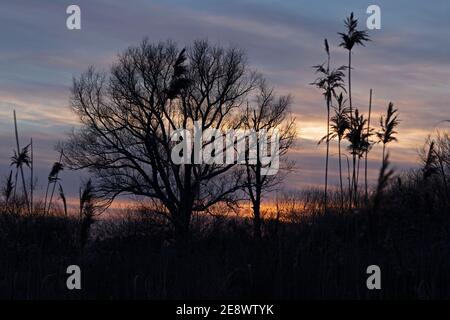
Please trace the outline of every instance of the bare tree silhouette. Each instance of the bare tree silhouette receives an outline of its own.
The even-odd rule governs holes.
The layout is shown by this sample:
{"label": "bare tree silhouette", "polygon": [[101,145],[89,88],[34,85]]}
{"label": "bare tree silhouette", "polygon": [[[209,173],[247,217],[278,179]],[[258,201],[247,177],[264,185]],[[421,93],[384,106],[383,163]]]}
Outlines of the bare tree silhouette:
{"label": "bare tree silhouette", "polygon": [[[98,193],[107,198],[113,199],[122,194],[129,194],[157,199],[167,208],[174,229],[177,242],[182,245],[188,240],[190,223],[193,212],[203,211],[220,202],[232,202],[236,200],[234,194],[241,186],[234,164],[197,163],[195,151],[191,153],[190,163],[175,164],[171,159],[171,148],[181,140],[172,141],[173,134],[179,129],[191,129],[197,121],[202,132],[211,127],[221,131],[231,128],[237,128],[241,125],[242,107],[247,96],[256,87],[258,75],[247,66],[246,57],[242,50],[232,47],[226,48],[211,45],[206,41],[197,41],[185,50],[179,50],[174,42],[151,44],[145,39],[140,46],[131,47],[118,57],[109,74],[98,72],[91,68],[73,83],[72,108],[83,124],[82,128],[73,132],[69,140],[64,143],[64,161],[70,169],[88,168],[95,179],[93,183]],[[203,147],[211,142],[201,142]]]}
{"label": "bare tree silhouette", "polygon": [[[285,156],[294,141],[296,135],[295,120],[290,113],[289,108],[291,101],[291,96],[286,96],[276,97],[273,89],[268,87],[265,81],[261,81],[255,103],[247,106],[244,119],[244,125],[245,129],[250,129],[257,133],[256,146],[256,164],[251,164],[246,156],[246,183],[244,189],[248,195],[252,204],[253,214],[254,235],[257,239],[261,237],[261,203],[264,192],[273,191],[275,187],[283,181],[285,174],[279,172],[275,175],[266,175],[261,171],[266,168],[270,167],[271,163],[262,163],[261,158],[268,156],[265,154],[261,154],[262,146],[261,137],[259,135],[264,129],[267,136],[267,140],[278,131],[279,140],[278,145],[278,154],[280,161],[284,167],[280,168],[286,173],[292,168],[292,162],[287,161]],[[272,144],[270,148],[276,148]]]}

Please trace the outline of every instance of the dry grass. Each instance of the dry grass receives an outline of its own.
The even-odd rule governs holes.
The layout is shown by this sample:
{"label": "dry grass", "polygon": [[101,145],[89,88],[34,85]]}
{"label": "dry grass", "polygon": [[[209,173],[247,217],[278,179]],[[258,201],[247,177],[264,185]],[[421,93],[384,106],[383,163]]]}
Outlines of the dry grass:
{"label": "dry grass", "polygon": [[[325,214],[295,216],[295,198],[303,197],[300,206],[321,206],[316,202],[324,198],[319,194],[315,196],[313,191],[284,200],[292,205],[288,213],[293,219],[278,220],[274,217],[264,222],[262,239],[257,241],[253,238],[251,220],[225,217],[194,219],[190,248],[181,254],[176,251],[170,226],[162,219],[151,219],[152,215],[143,210],[130,212],[121,219],[96,221],[93,225],[85,248],[81,250],[79,234],[82,224],[76,219],[66,217],[24,216],[8,213],[0,214],[0,298],[12,299],[81,299],[102,298],[106,299],[243,298],[318,299],[386,299],[391,298],[450,299],[449,273],[450,259],[448,201],[441,195],[433,195],[433,180],[428,179],[426,189],[420,173],[411,173],[383,186],[383,194],[377,210],[376,236],[370,233],[369,207],[360,209],[356,212],[341,212],[330,210]],[[65,268],[71,264],[81,265],[83,277],[83,291],[71,292],[65,288]],[[372,264],[380,265],[382,272],[382,290],[374,292],[365,289],[366,267]],[[335,196],[336,207],[339,207],[339,197]]]}

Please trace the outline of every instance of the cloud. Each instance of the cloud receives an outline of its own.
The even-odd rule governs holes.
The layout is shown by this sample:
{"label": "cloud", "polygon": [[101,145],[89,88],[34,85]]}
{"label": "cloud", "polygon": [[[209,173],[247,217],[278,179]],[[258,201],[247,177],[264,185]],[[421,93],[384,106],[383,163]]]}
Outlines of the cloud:
{"label": "cloud", "polygon": [[[360,17],[361,28],[365,25],[365,5],[357,1],[287,1],[275,4],[271,1],[230,0],[226,1],[159,1],[137,0],[132,4],[117,0],[77,0],[82,12],[82,31],[70,31],[65,28],[66,8],[71,1],[40,0],[38,5],[30,6],[30,1],[17,0],[0,3],[0,17],[2,21],[0,53],[0,145],[3,151],[0,156],[0,174],[9,172],[9,154],[12,146],[12,110],[17,109],[23,143],[32,135],[42,150],[41,178],[45,181],[48,168],[57,156],[54,146],[78,122],[68,107],[72,77],[77,76],[91,65],[106,69],[111,65],[117,54],[129,46],[137,44],[147,35],[151,41],[172,39],[185,46],[197,39],[205,39],[225,45],[234,44],[247,50],[250,64],[261,71],[280,94],[292,93],[294,97],[292,110],[296,117],[299,131],[298,147],[291,154],[298,164],[298,168],[289,178],[289,184],[301,187],[311,184],[320,185],[323,179],[324,146],[315,144],[326,132],[326,111],[321,93],[309,85],[315,77],[310,66],[324,62],[323,38],[328,38],[332,47],[332,62],[336,65],[346,64],[348,54],[338,46],[339,40],[336,32],[344,30],[342,20],[352,10]],[[448,118],[450,95],[450,66],[447,61],[450,54],[450,21],[447,16],[448,1],[437,1],[432,4],[403,1],[378,1],[382,11],[382,30],[369,32],[374,41],[363,47],[356,48],[353,55],[354,104],[365,113],[367,109],[369,89],[374,88],[373,120],[377,121],[390,100],[400,109],[399,143],[392,147],[392,160],[399,169],[414,166],[416,162],[416,150],[439,121]],[[371,160],[371,178],[376,177],[380,156],[376,149]],[[332,182],[336,184],[336,157],[332,161]],[[78,177],[69,175],[73,185],[78,185]]]}

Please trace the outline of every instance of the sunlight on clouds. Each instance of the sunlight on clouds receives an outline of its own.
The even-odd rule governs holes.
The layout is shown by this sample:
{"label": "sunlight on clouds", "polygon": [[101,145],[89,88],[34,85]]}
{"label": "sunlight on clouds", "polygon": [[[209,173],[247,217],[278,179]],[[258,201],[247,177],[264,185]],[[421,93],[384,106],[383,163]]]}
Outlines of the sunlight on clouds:
{"label": "sunlight on clouds", "polygon": [[62,105],[61,107],[49,107],[49,106],[38,102],[34,103],[25,102],[19,97],[8,96],[10,97],[0,96],[0,116],[4,119],[12,119],[13,110],[15,109],[18,114],[19,121],[25,121],[32,125],[39,125],[41,129],[45,130],[57,126],[66,126],[68,127],[78,125],[78,121],[76,117],[67,106]]}
{"label": "sunlight on clouds", "polygon": [[[92,65],[104,69],[111,65],[119,52],[137,43],[147,34],[151,41],[172,39],[184,45],[195,39],[207,38],[213,42],[237,45],[247,51],[251,66],[261,71],[279,94],[293,93],[292,111],[297,120],[298,138],[291,155],[297,162],[297,171],[289,175],[289,186],[321,185],[322,181],[325,144],[318,146],[317,142],[326,134],[326,108],[322,94],[309,84],[317,77],[310,66],[324,62],[326,57],[323,51],[323,38],[327,37],[332,45],[332,62],[335,67],[346,63],[346,51],[337,47],[339,39],[336,32],[342,31],[342,5],[336,3],[330,4],[336,14],[322,13],[321,4],[307,7],[292,3],[277,7],[258,3],[247,3],[241,8],[229,3],[204,2],[199,8],[174,1],[154,3],[139,0],[133,8],[117,0],[109,2],[106,11],[92,1],[79,0],[87,21],[81,33],[70,33],[55,26],[65,26],[59,15],[59,6],[52,1],[44,1],[40,7],[26,11],[20,2],[1,4],[0,16],[8,21],[9,29],[0,30],[5,40],[0,45],[0,125],[0,146],[11,147],[12,110],[17,110],[21,137],[25,139],[32,135],[42,142],[43,169],[54,157],[54,144],[78,123],[76,116],[70,111],[69,104],[71,80]],[[448,28],[424,25],[422,20],[417,20],[413,31],[408,24],[411,14],[417,14],[412,4],[405,12],[400,10],[386,14],[386,28],[372,34],[374,41],[364,47],[354,51],[354,71],[353,102],[362,112],[367,113],[369,89],[374,88],[372,124],[377,125],[389,101],[393,101],[399,112],[398,143],[392,143],[389,147],[392,162],[399,170],[417,165],[417,151],[439,122],[448,117],[450,94],[450,67],[444,62],[448,60],[449,46],[443,42]],[[370,175],[373,180],[378,172],[381,156],[381,146],[376,146],[370,156]],[[331,144],[331,180],[336,184],[337,146],[335,140]],[[9,170],[9,154],[0,159],[2,173]],[[117,24],[117,16],[123,17],[127,24]]]}

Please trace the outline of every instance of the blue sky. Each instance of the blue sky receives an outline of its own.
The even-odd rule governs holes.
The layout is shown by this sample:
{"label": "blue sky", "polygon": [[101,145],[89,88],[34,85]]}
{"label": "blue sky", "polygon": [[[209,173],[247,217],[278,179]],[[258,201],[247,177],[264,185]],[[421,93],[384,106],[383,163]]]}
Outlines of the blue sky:
{"label": "blue sky", "polygon": [[[399,143],[392,146],[392,159],[397,170],[414,166],[417,162],[417,150],[439,121],[449,118],[450,81],[450,4],[447,0],[429,2],[421,1],[265,1],[173,1],[157,1],[145,0],[123,1],[80,0],[68,1],[46,0],[2,0],[0,4],[0,148],[0,175],[4,177],[9,171],[10,156],[14,147],[12,113],[13,108],[17,110],[22,145],[33,137],[36,148],[35,156],[38,169],[38,188],[43,189],[50,165],[58,156],[54,147],[78,122],[69,109],[69,92],[73,77],[77,76],[91,65],[105,69],[114,61],[116,54],[140,42],[146,35],[152,41],[171,39],[184,46],[196,39],[205,39],[224,45],[234,44],[246,50],[251,66],[261,71],[279,93],[291,93],[294,97],[293,111],[298,119],[299,138],[290,156],[296,161],[296,170],[289,178],[289,187],[296,188],[322,184],[324,147],[315,144],[325,132],[325,109],[319,92],[309,85],[315,77],[310,66],[324,62],[323,39],[328,38],[332,48],[333,62],[338,65],[346,63],[346,52],[338,47],[337,31],[343,31],[343,20],[352,10],[360,20],[360,27],[365,29],[366,9],[371,4],[380,5],[382,15],[382,30],[369,31],[373,41],[365,48],[356,48],[354,55],[354,104],[366,111],[369,89],[374,88],[374,110],[376,119],[390,100],[400,109]],[[72,31],[66,29],[66,7],[75,3],[81,7],[82,30]],[[63,177],[71,193],[75,194],[80,178],[78,174],[65,172]],[[379,148],[375,149],[370,160],[371,176],[374,177],[379,166]],[[332,183],[337,183],[337,160],[335,156],[331,160]]]}

